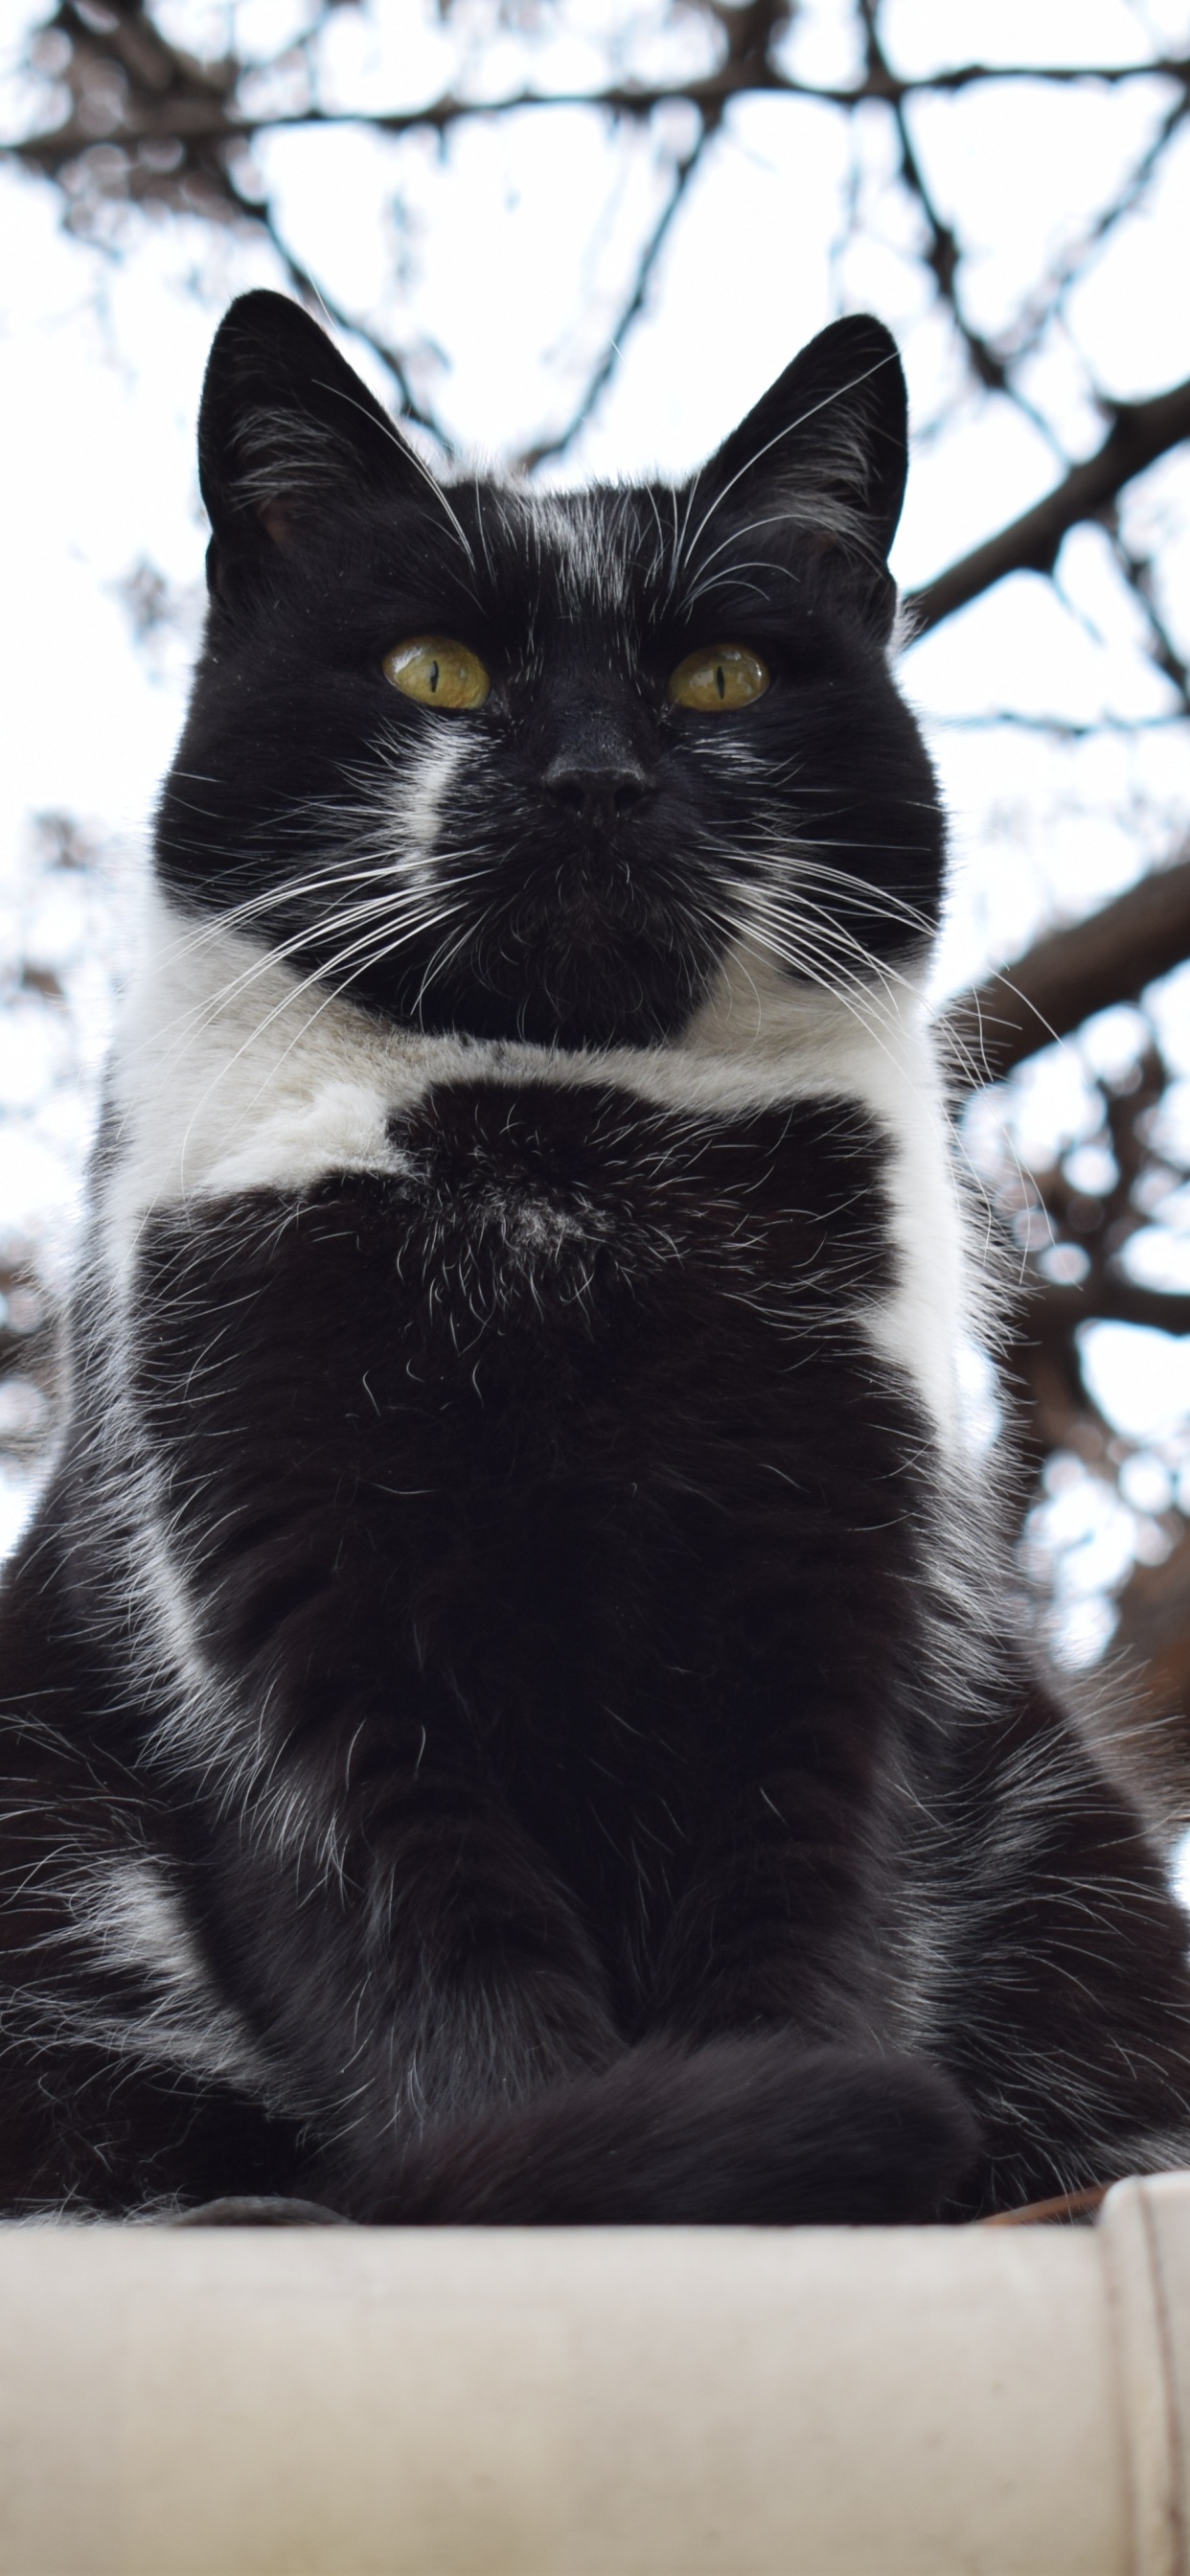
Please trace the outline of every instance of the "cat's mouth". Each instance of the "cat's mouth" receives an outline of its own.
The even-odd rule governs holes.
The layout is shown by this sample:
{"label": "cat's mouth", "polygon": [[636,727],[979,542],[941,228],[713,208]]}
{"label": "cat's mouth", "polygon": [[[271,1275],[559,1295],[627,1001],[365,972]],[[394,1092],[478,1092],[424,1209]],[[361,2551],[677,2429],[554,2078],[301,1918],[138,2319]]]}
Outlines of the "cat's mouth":
{"label": "cat's mouth", "polygon": [[452,997],[458,1024],[562,1047],[652,1044],[678,1034],[700,1003],[719,964],[721,943],[717,937],[677,936],[671,916],[653,917],[653,906],[624,899],[617,906],[581,886],[545,920],[525,914],[508,919],[503,936],[482,941],[471,954],[475,985],[469,995]]}
{"label": "cat's mouth", "polygon": [[557,874],[547,902],[541,897],[523,897],[514,910],[510,925],[512,935],[534,946],[556,939],[579,936],[597,941],[622,937],[625,930],[656,937],[663,929],[668,907],[625,867],[597,874],[584,868]]}
{"label": "cat's mouth", "polygon": [[721,959],[722,938],[711,928],[700,935],[694,918],[679,922],[661,890],[620,874],[599,886],[578,869],[548,891],[521,889],[501,904],[482,906],[462,938],[399,945],[390,958],[360,977],[356,990],[395,1018],[434,1034],[456,1033],[567,1048],[652,1044],[678,1035],[703,998]]}

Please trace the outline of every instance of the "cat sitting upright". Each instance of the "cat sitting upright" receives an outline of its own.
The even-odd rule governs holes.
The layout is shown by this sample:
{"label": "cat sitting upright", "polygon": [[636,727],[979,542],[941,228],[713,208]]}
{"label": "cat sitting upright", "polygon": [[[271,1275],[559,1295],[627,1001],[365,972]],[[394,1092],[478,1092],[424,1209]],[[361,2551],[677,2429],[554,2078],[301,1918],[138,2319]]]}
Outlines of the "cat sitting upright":
{"label": "cat sitting upright", "polygon": [[109,1075],[69,1332],[69,1413],[54,1471],[3,1593],[3,2209],[118,2214],[187,2207],[220,2193],[300,2192],[367,2221],[906,2221],[967,2215],[1190,2156],[1186,1930],[1139,1822],[1017,1647],[995,1507],[966,1439],[955,1371],[972,1297],[942,1084],[921,995],[943,884],[943,829],[929,762],[886,659],[895,598],[886,564],[906,472],[904,382],[888,333],[862,316],[825,330],[691,482],[549,495],[489,478],[437,480],[307,315],[274,294],[239,300],[215,339],[199,428],[212,603],[187,726],[162,797],[144,936]]}

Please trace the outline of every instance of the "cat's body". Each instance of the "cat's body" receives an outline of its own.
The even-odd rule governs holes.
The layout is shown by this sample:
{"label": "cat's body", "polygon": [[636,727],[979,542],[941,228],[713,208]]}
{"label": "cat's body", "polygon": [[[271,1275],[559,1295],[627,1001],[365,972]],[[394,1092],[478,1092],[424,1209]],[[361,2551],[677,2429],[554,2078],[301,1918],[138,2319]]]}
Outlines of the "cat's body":
{"label": "cat's body", "polygon": [[[827,333],[689,489],[549,499],[460,482],[439,495],[314,327],[274,298],[247,298],[224,325],[208,382],[201,454],[215,532],[212,625],[188,729],[162,805],[156,889],[112,1071],[71,1331],[71,1426],[5,1597],[4,2206],[123,2211],[246,2190],[309,2193],[363,2218],[488,2220],[901,2218],[963,2213],[1190,2156],[1190,1995],[1183,1924],[1139,1824],[1012,1642],[996,1517],[968,1451],[958,1384],[970,1269],[921,977],[941,884],[941,836],[929,767],[884,663],[904,434],[896,356],[872,323]],[[392,646],[464,636],[471,697],[426,707],[384,673]],[[750,700],[717,709],[668,682],[704,644]]]}

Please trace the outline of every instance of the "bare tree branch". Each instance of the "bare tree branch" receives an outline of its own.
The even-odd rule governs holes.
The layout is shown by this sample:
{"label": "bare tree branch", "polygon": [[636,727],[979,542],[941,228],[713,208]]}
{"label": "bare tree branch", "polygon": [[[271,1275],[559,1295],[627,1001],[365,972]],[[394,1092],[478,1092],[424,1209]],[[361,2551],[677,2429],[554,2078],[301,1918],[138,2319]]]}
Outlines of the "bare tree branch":
{"label": "bare tree branch", "polygon": [[1064,536],[1077,524],[1105,516],[1125,485],[1190,435],[1190,379],[1172,389],[1135,404],[1105,404],[1113,423],[1106,440],[1093,456],[1077,466],[1044,499],[905,600],[917,638],[1015,571],[1052,572]]}
{"label": "bare tree branch", "polygon": [[1190,956],[1190,857],[1150,874],[1092,917],[1043,938],[1013,965],[952,1005],[944,1024],[973,1083],[996,1081],[1045,1044],[1069,1034],[1100,1008],[1136,997],[1148,984]]}
{"label": "bare tree branch", "polygon": [[[784,31],[789,10],[765,0],[737,9],[709,7],[725,36],[724,58],[715,71],[700,78],[658,84],[629,82],[573,91],[520,90],[495,100],[473,101],[447,90],[417,109],[401,112],[328,110],[313,102],[297,110],[253,114],[235,102],[241,67],[232,60],[202,65],[163,37],[139,0],[108,0],[84,13],[75,0],[61,0],[41,31],[65,34],[73,49],[65,75],[72,93],[71,113],[56,127],[0,147],[11,156],[54,178],[101,139],[131,145],[186,138],[193,145],[243,142],[267,133],[349,124],[396,136],[423,129],[441,132],[463,119],[586,104],[620,118],[648,119],[659,106],[685,99],[713,122],[732,99],[758,90],[852,110],[874,100],[896,108],[915,97],[957,94],[973,86],[1019,80],[1065,86],[1086,81],[1116,87],[1161,76],[1190,91],[1190,56],[1158,55],[1134,64],[1011,66],[968,63],[910,77],[898,76],[879,55],[857,82],[839,85],[802,80],[773,61],[773,47]],[[114,67],[123,78],[119,93],[104,76]]]}
{"label": "bare tree branch", "polygon": [[[656,264],[704,145],[735,98],[765,92],[852,112],[873,101],[889,108],[897,124],[903,183],[918,205],[928,236],[925,256],[980,382],[1021,399],[1010,378],[1013,360],[973,330],[960,309],[956,283],[961,248],[937,212],[904,116],[907,102],[1024,77],[1017,68],[971,62],[904,79],[892,69],[879,38],[876,0],[858,0],[867,40],[863,76],[842,86],[801,80],[777,59],[790,0],[701,1],[723,44],[719,65],[701,78],[655,84],[624,82],[569,92],[516,91],[494,101],[475,102],[448,89],[414,111],[335,111],[311,97],[299,107],[253,113],[241,96],[245,67],[232,57],[202,63],[165,37],[142,0],[60,0],[33,42],[33,58],[58,44],[66,50],[48,73],[69,94],[69,112],[49,129],[0,145],[0,153],[77,193],[80,173],[99,196],[161,202],[218,218],[259,224],[273,244],[296,293],[369,343],[386,367],[407,413],[442,438],[442,429],[415,394],[408,357],[365,323],[335,306],[285,239],[270,205],[247,196],[236,175],[237,158],[252,141],[273,133],[357,125],[394,139],[425,129],[443,135],[461,121],[583,104],[616,120],[646,121],[660,107],[682,101],[696,110],[700,129],[693,151],[677,164],[670,200],[638,256],[636,275],[614,328],[565,429],[531,450],[532,463],[562,454],[583,426],[615,370],[625,334],[643,309]],[[1052,541],[1034,513],[923,590],[917,602],[920,632],[1000,576],[998,549],[1011,549],[1001,569],[1020,568],[1009,541],[1025,529],[1026,560],[1048,570],[1065,526],[1102,508],[1140,466],[1123,453],[1142,436],[1152,404],[1117,409],[1112,435],[1098,459],[1071,475],[1041,512],[1070,497],[1074,508]],[[1131,203],[1190,104],[1190,58],[1168,54],[1134,65],[1029,67],[1029,80],[1063,86],[1086,79],[1119,88],[1138,78],[1165,77],[1179,91],[1120,203]],[[1096,499],[1079,498],[1073,487],[1108,459]]]}
{"label": "bare tree branch", "polygon": [[1119,1273],[1096,1286],[1093,1292],[1080,1285],[1064,1286],[1031,1282],[1022,1326],[1028,1335],[1044,1341],[1074,1330],[1084,1323],[1105,1319],[1182,1334],[1190,1333],[1190,1295],[1149,1289]]}
{"label": "bare tree branch", "polygon": [[1061,252],[1047,285],[1025,308],[1009,338],[1013,364],[1034,351],[1055,316],[1064,309],[1071,287],[1084,279],[1096,255],[1104,248],[1123,219],[1137,209],[1148,193],[1171,141],[1190,113],[1190,86],[1184,85],[1109,205],[1101,209],[1081,237]]}
{"label": "bare tree branch", "polygon": [[1161,1788],[1168,1782],[1177,1823],[1190,1823],[1186,1802],[1186,1711],[1190,1703],[1190,1533],[1184,1532],[1164,1563],[1137,1567],[1124,1595],[1114,1644],[1136,1673],[1147,1708],[1169,1721],[1162,1730],[1139,1729],[1141,1746]]}
{"label": "bare tree branch", "polygon": [[420,402],[413,388],[406,356],[372,326],[362,326],[318,282],[281,236],[269,206],[261,206],[242,196],[230,172],[223,175],[229,204],[265,231],[283,267],[296,296],[343,333],[363,339],[390,372],[403,416],[429,431],[448,456],[453,446],[437,417]]}
{"label": "bare tree branch", "polygon": [[1117,513],[1113,508],[1105,517],[1116,560],[1139,606],[1148,631],[1148,649],[1152,661],[1174,688],[1181,702],[1181,712],[1190,716],[1190,670],[1173,637],[1158,598],[1155,565],[1151,557],[1138,554],[1127,545],[1120,528]]}
{"label": "bare tree branch", "polygon": [[891,95],[892,76],[879,32],[879,0],[857,0],[865,33],[867,78],[879,86],[891,109],[897,133],[902,178],[909,194],[916,202],[926,231],[925,264],[932,273],[939,296],[946,305],[976,377],[987,391],[1011,392],[1007,365],[987,340],[970,325],[962,309],[956,284],[962,254],[955,231],[941,219],[911,135],[906,112],[906,93]]}
{"label": "bare tree branch", "polygon": [[624,338],[645,307],[657,265],[695,170],[700,162],[713,128],[703,123],[689,152],[676,162],[669,196],[638,263],[634,282],[603,351],[565,427],[560,432],[533,445],[519,461],[525,472],[565,454],[588,422],[618,363]]}

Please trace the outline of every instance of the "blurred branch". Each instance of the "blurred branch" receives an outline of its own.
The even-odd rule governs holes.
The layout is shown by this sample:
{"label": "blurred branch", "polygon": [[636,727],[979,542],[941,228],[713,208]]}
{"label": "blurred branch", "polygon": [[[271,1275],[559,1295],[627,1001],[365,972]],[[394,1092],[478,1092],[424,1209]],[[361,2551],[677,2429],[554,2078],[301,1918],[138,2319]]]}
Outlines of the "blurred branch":
{"label": "blurred branch", "polygon": [[[334,110],[316,97],[315,42],[331,11],[329,0],[302,36],[271,63],[247,65],[230,54],[205,63],[165,36],[143,0],[60,0],[30,41],[30,62],[68,103],[55,124],[0,145],[0,154],[62,186],[81,225],[92,200],[156,202],[221,220],[251,222],[268,234],[295,292],[339,327],[365,339],[389,371],[406,412],[441,437],[441,428],[415,395],[407,356],[367,325],[334,305],[284,238],[271,204],[250,194],[237,167],[250,143],[277,133],[356,126],[395,139],[423,130],[443,136],[463,121],[584,105],[615,121],[645,122],[660,108],[681,102],[697,111],[699,139],[677,167],[669,203],[638,255],[634,283],[566,428],[531,451],[531,462],[559,455],[573,442],[614,373],[624,336],[644,307],[655,266],[697,159],[734,99],[752,94],[777,95],[853,113],[871,102],[885,106],[897,124],[903,181],[927,226],[926,258],[981,384],[1022,399],[1009,374],[1014,361],[973,329],[960,309],[956,285],[961,246],[936,209],[905,116],[912,101],[1020,79],[1060,86],[1094,81],[1119,89],[1138,79],[1165,78],[1178,94],[1107,223],[1134,200],[1190,105],[1190,56],[1156,54],[1139,63],[1093,66],[960,64],[905,78],[891,67],[879,37],[877,0],[859,0],[867,47],[862,78],[843,85],[802,80],[779,59],[790,16],[790,0],[697,0],[722,49],[718,64],[704,76],[657,83],[625,81],[572,91],[517,90],[494,100],[473,101],[449,88],[413,111]],[[299,103],[253,110],[245,83],[301,62],[307,96]],[[923,596],[922,626],[936,622],[933,584]]]}
{"label": "blurred branch", "polygon": [[1148,651],[1154,664],[1172,685],[1180,700],[1182,713],[1190,715],[1190,668],[1177,647],[1158,597],[1156,565],[1150,556],[1139,554],[1127,545],[1118,523],[1118,515],[1114,509],[1105,518],[1117,562],[1138,604],[1148,632]]}
{"label": "blurred branch", "polygon": [[644,308],[659,259],[693,175],[709,141],[712,127],[704,122],[690,151],[676,162],[669,197],[638,262],[635,279],[620,314],[586,386],[564,429],[530,448],[519,460],[522,470],[529,471],[546,460],[556,460],[568,450],[592,415],[601,394],[610,380],[620,356],[622,339]]}
{"label": "blurred branch", "polygon": [[1190,1819],[1187,1807],[1186,1711],[1190,1704],[1190,1533],[1183,1533],[1163,1564],[1137,1566],[1123,1596],[1115,1647],[1138,1673],[1144,1702],[1150,1710],[1172,1722],[1158,1732],[1140,1726],[1139,1747],[1155,1774],[1158,1790],[1166,1789],[1165,1804],[1183,1830]]}
{"label": "blurred branch", "polygon": [[232,56],[204,64],[165,38],[140,0],[61,0],[38,33],[64,35],[73,50],[60,75],[71,91],[71,109],[56,127],[2,147],[14,157],[54,178],[101,138],[132,145],[185,139],[193,145],[239,143],[270,132],[358,124],[392,136],[427,129],[441,133],[465,118],[504,116],[523,110],[585,105],[618,117],[646,119],[660,106],[685,99],[714,121],[733,98],[761,90],[851,111],[873,100],[897,109],[908,100],[1019,80],[1064,86],[1088,81],[1120,88],[1139,79],[1167,78],[1190,92],[1190,56],[1158,54],[1134,64],[1006,66],[972,62],[906,78],[895,73],[875,46],[859,81],[840,85],[802,80],[773,59],[790,17],[786,0],[754,0],[739,9],[703,0],[724,38],[723,59],[714,71],[701,77],[654,84],[629,82],[569,91],[518,90],[495,100],[474,101],[448,90],[416,109],[400,112],[325,109],[313,100],[300,108],[253,113],[235,100],[244,69]]}
{"label": "blurred branch", "polygon": [[1030,1282],[1027,1321],[1030,1336],[1044,1341],[1069,1333],[1088,1321],[1106,1319],[1178,1334],[1190,1333],[1190,1295],[1149,1289],[1120,1274],[1086,1289],[1083,1285],[1061,1286],[1046,1282]]}
{"label": "blurred branch", "polygon": [[1111,713],[1082,721],[1006,708],[956,715],[937,720],[947,732],[982,732],[1008,728],[1062,742],[1079,743],[1103,736],[1118,735],[1130,739],[1167,730],[1184,722],[1187,709],[1178,707],[1157,715],[1131,718]]}
{"label": "blurred branch", "polygon": [[371,325],[362,325],[323,287],[283,239],[269,206],[242,196],[230,172],[224,178],[229,205],[265,232],[282,265],[296,297],[342,334],[361,338],[386,367],[394,383],[403,417],[430,431],[448,457],[453,444],[435,414],[419,400],[411,381],[407,357]]}
{"label": "blurred branch", "polygon": [[1167,1072],[1156,1046],[1148,1045],[1125,1090],[1105,1088],[1104,1187],[1095,1197],[1081,1190],[1060,1161],[1045,1172],[1019,1173],[1025,1217],[1041,1216],[1056,1253],[1076,1246],[1085,1268],[1080,1282],[1059,1285],[1028,1262],[1021,1283],[1024,1295],[1011,1314],[1012,1338],[1003,1355],[1009,1382],[1024,1405],[1016,1417],[1021,1446],[1036,1472],[1054,1451],[1072,1452],[1093,1472],[1111,1480],[1125,1453],[1092,1395],[1083,1368],[1079,1329],[1093,1322],[1112,1321],[1174,1333],[1190,1328],[1190,1297],[1151,1289],[1128,1277],[1121,1264],[1128,1242],[1145,1223],[1141,1199],[1153,1163],[1148,1121],[1163,1092]]}
{"label": "blurred branch", "polygon": [[985,337],[975,330],[962,311],[957,284],[961,253],[957,235],[938,212],[909,128],[906,110],[907,93],[890,94],[891,74],[879,31],[879,0],[857,0],[864,29],[867,76],[889,100],[897,132],[902,178],[910,197],[915,200],[925,228],[924,262],[932,273],[939,296],[946,305],[975,374],[986,391],[1011,392],[1007,366]]}
{"label": "blurred branch", "polygon": [[1190,86],[1185,83],[1109,206],[1101,209],[1082,236],[1060,254],[1046,287],[1027,305],[1010,337],[1014,363],[1033,352],[1055,315],[1063,310],[1071,287],[1085,279],[1096,255],[1107,244],[1123,219],[1140,206],[1159,170],[1169,144],[1190,113]]}
{"label": "blurred branch", "polygon": [[1090,918],[1044,937],[1010,968],[957,999],[943,1023],[972,1086],[1002,1079],[1014,1066],[1056,1039],[1069,1035],[1092,1014],[1114,1003],[1132,1000],[1151,982],[1190,956],[1190,856],[1150,874]]}
{"label": "blurred branch", "polygon": [[1048,575],[1053,569],[1063,538],[1076,524],[1105,517],[1125,485],[1190,435],[1190,379],[1139,404],[1107,404],[1113,423],[1106,440],[1093,456],[1077,466],[1044,499],[905,600],[916,639],[1012,573],[1026,569]]}
{"label": "blurred branch", "polygon": [[71,167],[102,143],[128,152],[127,193],[134,197],[155,195],[177,204],[188,177],[202,182],[201,195],[221,193],[222,168],[205,148],[241,137],[245,130],[233,102],[242,67],[232,56],[204,64],[164,38],[139,0],[112,0],[112,6],[77,5],[77,0],[61,0],[30,41],[32,62],[69,93],[69,113],[53,128],[3,145],[5,156],[61,182]]}

